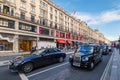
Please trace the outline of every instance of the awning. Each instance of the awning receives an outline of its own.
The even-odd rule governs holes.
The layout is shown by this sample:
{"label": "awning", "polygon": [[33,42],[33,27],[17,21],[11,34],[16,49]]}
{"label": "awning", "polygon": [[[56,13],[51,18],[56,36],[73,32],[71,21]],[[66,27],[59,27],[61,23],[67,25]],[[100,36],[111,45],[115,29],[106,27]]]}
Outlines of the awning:
{"label": "awning", "polygon": [[66,40],[58,39],[57,38],[57,42],[62,44],[66,44]]}
{"label": "awning", "polygon": [[68,45],[69,44],[72,44],[72,41],[71,40],[67,40]]}

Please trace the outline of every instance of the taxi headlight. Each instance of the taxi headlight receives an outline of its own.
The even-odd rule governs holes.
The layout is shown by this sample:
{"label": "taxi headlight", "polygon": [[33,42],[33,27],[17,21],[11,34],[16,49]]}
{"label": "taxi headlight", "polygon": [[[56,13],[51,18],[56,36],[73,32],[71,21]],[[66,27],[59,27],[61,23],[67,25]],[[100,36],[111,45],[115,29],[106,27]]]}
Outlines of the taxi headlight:
{"label": "taxi headlight", "polygon": [[90,59],[87,57],[82,57],[82,61],[88,61]]}

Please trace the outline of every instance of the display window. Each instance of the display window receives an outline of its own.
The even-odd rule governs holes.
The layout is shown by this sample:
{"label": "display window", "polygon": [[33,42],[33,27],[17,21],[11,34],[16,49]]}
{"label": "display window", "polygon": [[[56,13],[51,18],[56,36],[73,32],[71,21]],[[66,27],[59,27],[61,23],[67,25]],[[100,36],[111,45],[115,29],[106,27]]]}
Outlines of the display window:
{"label": "display window", "polygon": [[0,40],[0,51],[13,50],[13,43],[11,42],[6,41],[8,40]]}

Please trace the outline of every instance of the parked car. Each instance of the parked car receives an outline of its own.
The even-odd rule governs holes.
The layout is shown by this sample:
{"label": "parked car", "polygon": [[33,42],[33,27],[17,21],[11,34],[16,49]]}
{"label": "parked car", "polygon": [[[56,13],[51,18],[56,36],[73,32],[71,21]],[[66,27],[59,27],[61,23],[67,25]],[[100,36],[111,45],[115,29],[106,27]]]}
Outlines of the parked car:
{"label": "parked car", "polygon": [[102,54],[100,50],[98,45],[82,45],[84,46],[79,46],[81,47],[77,49],[74,53],[75,54],[70,55],[69,60],[69,61],[71,65],[71,66],[84,67],[89,69],[92,70],[97,63],[101,61],[102,61]]}
{"label": "parked car", "polygon": [[56,48],[50,48],[46,49],[42,49],[34,51],[32,54],[26,57],[20,56],[21,57],[17,57],[10,61],[11,64],[9,66],[10,71],[15,72],[22,71],[26,73],[30,72],[34,69],[41,66],[53,63],[58,61],[59,62],[63,62],[66,57],[66,56],[65,52],[63,52],[60,50]]}
{"label": "parked car", "polygon": [[109,54],[109,49],[107,45],[101,45],[100,48],[102,52],[103,55],[105,55]]}

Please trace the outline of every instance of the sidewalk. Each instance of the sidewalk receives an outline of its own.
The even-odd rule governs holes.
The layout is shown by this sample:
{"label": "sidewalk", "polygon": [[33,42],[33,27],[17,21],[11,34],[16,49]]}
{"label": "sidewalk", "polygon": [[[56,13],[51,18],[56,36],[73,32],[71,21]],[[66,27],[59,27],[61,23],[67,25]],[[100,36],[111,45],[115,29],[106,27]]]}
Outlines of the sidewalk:
{"label": "sidewalk", "polygon": [[114,50],[108,63],[106,67],[100,80],[120,80],[120,55],[118,51],[119,50],[114,49]]}
{"label": "sidewalk", "polygon": [[116,54],[115,52],[112,62],[111,72],[110,79],[111,80],[120,80],[120,56],[119,51],[115,49]]}

